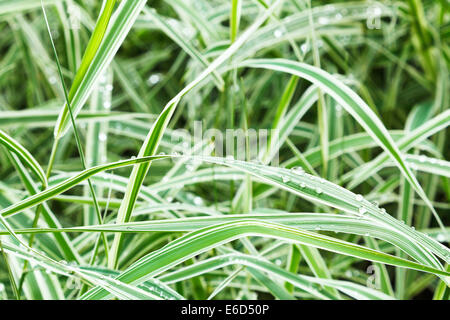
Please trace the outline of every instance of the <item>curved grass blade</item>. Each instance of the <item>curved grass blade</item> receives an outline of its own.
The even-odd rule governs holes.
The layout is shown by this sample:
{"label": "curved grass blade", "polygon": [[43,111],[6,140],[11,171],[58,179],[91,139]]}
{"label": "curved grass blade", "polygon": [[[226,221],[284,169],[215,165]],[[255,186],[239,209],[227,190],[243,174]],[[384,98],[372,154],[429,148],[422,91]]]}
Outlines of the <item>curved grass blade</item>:
{"label": "curved grass blade", "polygon": [[152,157],[147,157],[125,160],[120,161],[90,168],[76,175],[75,176],[60,183],[23,200],[0,211],[0,216],[7,217],[19,213],[24,210],[35,206],[47,200],[68,190],[77,185],[82,181],[87,179],[96,174],[103,171],[114,169],[155,160],[167,158],[169,156],[150,156]]}
{"label": "curved grass blade", "polygon": [[[41,3],[35,0],[5,0],[0,2],[0,16],[5,15],[5,16],[12,13],[24,12],[41,8]],[[52,5],[57,3],[62,0],[43,0],[43,4],[47,6],[48,5]]]}
{"label": "curved grass blade", "polygon": [[357,299],[384,300],[396,299],[390,295],[384,294],[376,290],[346,281],[325,279],[321,279],[314,277],[299,275],[291,273],[263,259],[249,255],[239,254],[228,254],[204,260],[193,265],[185,267],[159,277],[159,280],[168,283],[173,283],[191,278],[217,269],[236,264],[251,267],[262,271],[272,276],[274,276],[296,286],[320,299],[330,299],[330,295],[326,293],[319,285],[325,285],[341,291]]}
{"label": "curved grass blade", "polygon": [[0,143],[2,144],[11,151],[17,155],[20,159],[22,161],[28,166],[39,179],[44,187],[47,186],[47,179],[45,174],[43,170],[37,161],[21,144],[1,130],[0,131]]}
{"label": "curved grass blade", "polygon": [[423,199],[434,215],[441,228],[445,228],[439,216],[414,175],[403,158],[402,154],[383,124],[369,106],[354,92],[344,84],[328,73],[315,67],[305,64],[283,59],[259,59],[255,60],[246,60],[239,65],[243,67],[264,68],[289,73],[306,79],[312,82],[331,96],[346,109],[386,152],[389,155],[405,177],[421,198]]}
{"label": "curved grass blade", "polygon": [[[101,43],[95,51],[96,53],[80,82],[76,91],[69,101],[72,107],[74,116],[76,118],[92,91],[96,82],[110,64],[133,24],[146,2],[146,0],[137,0],[135,1],[122,1],[120,5],[111,19],[110,26],[105,34]],[[54,133],[56,140],[60,139],[70,128],[70,119],[66,105],[58,118]]]}
{"label": "curved grass blade", "polygon": [[86,49],[79,68],[76,74],[69,92],[68,97],[69,102],[66,102],[59,116],[57,124],[55,127],[55,137],[59,138],[60,131],[62,131],[61,125],[64,125],[65,122],[69,120],[69,107],[71,107],[67,104],[72,102],[76,93],[80,87],[81,83],[86,75],[87,71],[91,64],[98,50],[103,39],[111,17],[112,12],[114,8],[116,0],[107,0],[97,23],[95,27]]}
{"label": "curved grass blade", "polygon": [[[60,249],[64,256],[67,261],[76,261],[81,264],[83,261],[78,252],[77,252],[66,233],[61,234],[55,234],[56,243]],[[38,194],[39,189],[35,182],[33,181],[21,162],[21,161],[17,159],[19,161],[15,161],[15,165],[17,169],[25,187],[30,195]],[[47,225],[52,228],[62,228],[61,224],[57,218],[51,210],[47,203],[44,202],[39,209]],[[36,215],[34,219],[36,222]]]}
{"label": "curved grass blade", "polygon": [[34,263],[39,268],[47,272],[77,279],[81,279],[81,281],[91,285],[95,285],[100,286],[106,290],[111,294],[121,299],[130,300],[148,300],[173,298],[171,296],[162,294],[167,290],[156,285],[153,285],[151,290],[147,290],[146,286],[137,287],[125,284],[110,277],[97,272],[91,271],[89,269],[72,265],[62,262],[55,261],[34,251],[24,249],[19,246],[9,243],[3,243],[3,247],[11,254],[17,257]]}
{"label": "curved grass blade", "polygon": [[444,160],[432,158],[422,155],[407,155],[406,160],[414,169],[425,172],[435,175],[439,175],[445,177],[450,178],[450,162]]}
{"label": "curved grass blade", "polygon": [[[408,133],[398,141],[398,145],[401,151],[407,151],[429,137],[446,128],[450,125],[450,110],[446,110],[440,114],[424,123],[420,126]],[[379,167],[380,167],[389,159],[389,155],[383,153],[370,162],[359,168],[345,175],[344,180],[345,181],[352,179],[348,187],[349,188],[356,187],[361,181],[360,175],[365,176],[369,176],[375,173]]]}
{"label": "curved grass blade", "polygon": [[[67,108],[73,128],[76,144],[79,154],[82,166],[85,171],[86,169],[86,162],[83,149],[73,114],[69,96],[64,80],[61,69],[61,67],[49,24],[44,6],[42,4],[42,8],[47,29],[57,66],[64,93],[65,100],[68,108]],[[87,180],[89,188],[94,204],[95,211],[97,216],[97,220],[102,224],[103,220],[97,200],[95,191],[93,185],[89,179]],[[58,139],[54,143],[52,150],[52,153],[50,157],[50,163],[48,169],[47,176],[51,175],[52,164],[53,166],[54,157],[58,144]],[[104,250],[106,257],[108,254],[108,245],[106,235],[103,233],[101,233],[101,237],[103,241],[104,246]],[[95,260],[95,250],[93,260]]]}
{"label": "curved grass blade", "polygon": [[[320,178],[307,174],[302,170],[294,167],[290,170],[265,166],[236,160],[210,157],[194,157],[197,159],[211,163],[228,166],[248,173],[265,180],[270,184],[274,185],[294,193],[304,198],[320,204],[324,204],[358,216],[364,216],[368,214],[371,218],[384,223],[388,226],[394,226],[397,231],[401,230],[410,237],[423,243],[424,250],[430,250],[441,258],[446,261],[450,261],[450,249],[398,221],[376,205],[364,199],[361,195],[357,195],[339,186]],[[438,261],[434,260],[435,265],[440,265]]]}
{"label": "curved grass blade", "polygon": [[34,229],[20,229],[15,232],[19,234],[34,233],[84,232],[108,232],[131,233],[166,232],[189,232],[221,223],[237,222],[243,219],[250,219],[281,224],[293,227],[298,227],[308,231],[320,230],[338,233],[346,233],[364,236],[368,234],[373,237],[378,238],[393,244],[418,261],[426,264],[427,258],[410,238],[399,232],[393,232],[383,224],[365,218],[342,215],[319,213],[291,213],[263,214],[256,212],[250,214],[229,215],[202,217],[198,217],[171,219],[137,222],[132,222],[121,224],[109,224],[66,228]]}
{"label": "curved grass blade", "polygon": [[[367,260],[418,270],[448,277],[450,273],[403,259],[367,248],[323,235],[272,223],[249,220],[241,220],[241,221],[212,226],[192,232],[170,243],[161,249],[153,252],[142,258],[119,275],[116,279],[123,282],[136,284],[141,283],[148,278],[153,277],[170,268],[194,256],[228,242],[247,236],[262,236],[307,245],[326,250]],[[108,294],[103,288],[94,288],[86,293],[82,298],[87,300],[104,298]]]}
{"label": "curved grass blade", "polygon": [[[40,108],[38,109],[28,109],[17,111],[0,111],[0,126],[3,128],[17,127],[21,126],[29,128],[53,127],[60,111],[51,109],[44,109]],[[78,114],[77,121],[78,124],[105,122],[113,120],[124,120],[136,118],[144,118],[153,119],[152,115],[136,113],[120,112],[88,111],[83,111]]]}
{"label": "curved grass blade", "polygon": [[[427,253],[428,248],[445,260],[449,258],[449,249],[419,232],[411,229],[390,216],[382,210],[368,201],[361,199],[356,195],[336,185],[306,174],[297,174],[288,169],[274,168],[235,160],[207,157],[194,157],[201,160],[222,165],[226,165],[245,172],[262,179],[272,185],[283,188],[309,200],[331,206],[358,216],[366,215],[388,226],[393,226],[397,232],[402,233],[409,237],[409,241],[414,245],[416,241],[423,244],[415,247],[416,252],[413,256],[425,263],[439,267],[440,263]],[[0,214],[6,217],[18,213],[27,208],[32,207],[46,200],[64,192],[95,174],[107,170],[139,163],[171,157],[166,155],[160,156],[147,157],[121,161],[92,168],[84,171],[48,189],[0,211]],[[285,180],[287,176],[289,181]]]}

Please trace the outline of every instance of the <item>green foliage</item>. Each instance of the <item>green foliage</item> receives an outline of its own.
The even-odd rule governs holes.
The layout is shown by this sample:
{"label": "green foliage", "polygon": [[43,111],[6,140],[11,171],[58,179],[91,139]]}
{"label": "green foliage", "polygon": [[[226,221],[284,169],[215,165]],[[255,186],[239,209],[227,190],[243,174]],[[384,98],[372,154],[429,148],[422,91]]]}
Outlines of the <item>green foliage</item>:
{"label": "green foliage", "polygon": [[[53,0],[0,0],[0,217],[0,299],[391,299],[449,299],[450,225],[449,81],[450,53],[449,31],[450,15],[446,1],[411,0],[407,1],[213,0],[121,1]],[[255,149],[248,134],[266,132],[266,140]],[[224,145],[241,138],[242,146],[220,149],[220,135]],[[197,139],[200,124],[204,140]],[[239,137],[227,137],[228,130]]]}

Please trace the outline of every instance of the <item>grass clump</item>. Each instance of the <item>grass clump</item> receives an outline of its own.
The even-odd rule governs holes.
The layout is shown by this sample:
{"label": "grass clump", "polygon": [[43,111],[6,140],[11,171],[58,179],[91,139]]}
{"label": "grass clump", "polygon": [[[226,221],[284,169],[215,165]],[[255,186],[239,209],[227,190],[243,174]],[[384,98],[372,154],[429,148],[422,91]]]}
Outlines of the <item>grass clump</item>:
{"label": "grass clump", "polygon": [[155,4],[144,1],[16,1],[0,0],[0,53],[0,295],[1,299],[437,299],[449,299],[450,271],[449,226],[450,169],[447,127],[450,123],[449,96],[449,10],[445,1],[265,1],[241,0],[187,1],[171,0]]}

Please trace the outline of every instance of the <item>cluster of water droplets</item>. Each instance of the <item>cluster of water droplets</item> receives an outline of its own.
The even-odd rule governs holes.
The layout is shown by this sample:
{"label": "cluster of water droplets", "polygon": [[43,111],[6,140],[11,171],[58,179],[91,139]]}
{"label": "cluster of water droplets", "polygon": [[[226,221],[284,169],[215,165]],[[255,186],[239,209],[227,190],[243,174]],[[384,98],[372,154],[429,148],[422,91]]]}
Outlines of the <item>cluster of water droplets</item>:
{"label": "cluster of water droplets", "polygon": [[203,199],[199,196],[189,193],[186,194],[187,199],[193,203],[194,205],[199,206],[204,205],[204,203]]}
{"label": "cluster of water droplets", "polygon": [[364,202],[365,200],[363,196],[359,194],[357,194],[355,195],[355,199],[359,204],[358,213],[359,217],[363,217],[367,214],[367,210],[365,206],[364,207]]}
{"label": "cluster of water droplets", "polygon": [[348,270],[345,272],[345,276],[349,278],[352,278],[361,274],[360,273],[358,270]]}
{"label": "cluster of water droplets", "polygon": [[167,294],[167,292],[166,292],[159,287],[163,284],[159,281],[160,280],[154,279],[151,281],[154,283],[151,283],[147,282],[146,289],[147,290],[153,294],[163,299],[164,300],[175,300],[175,297],[172,296]]}
{"label": "cluster of water droplets", "polygon": [[[114,88],[112,84],[108,82],[111,80],[109,79],[107,71],[100,76],[99,81],[99,93],[101,96],[102,105],[103,109],[107,111],[107,112],[111,109],[112,105],[112,92]],[[101,142],[106,142],[107,140],[107,135],[105,132],[101,131],[98,136],[98,140]],[[107,160],[105,155],[102,156],[102,161],[104,162]]]}
{"label": "cluster of water droplets", "polygon": [[242,265],[240,266],[247,265],[247,260],[243,259],[244,258],[234,257],[229,257],[229,259],[228,259],[231,264]]}
{"label": "cluster of water droplets", "polygon": [[418,157],[418,159],[420,163],[424,163],[429,162],[431,164],[443,165],[444,166],[448,164],[446,162],[439,159],[428,157],[424,155],[422,155]]}
{"label": "cluster of water droplets", "polygon": [[[316,185],[313,189],[314,191],[317,195],[321,195],[323,192],[321,185],[322,185],[328,182],[324,179],[313,175],[307,174],[303,168],[298,166],[290,169],[290,172],[296,176],[296,177],[303,176],[307,177],[311,180],[318,183],[320,185]],[[292,181],[292,176],[286,175],[288,174],[284,174],[280,176],[284,184]],[[302,181],[298,183],[298,186],[303,189],[307,187],[307,184],[303,181]]]}
{"label": "cluster of water droplets", "polygon": [[[120,286],[124,284],[111,276],[103,274],[101,274],[97,277],[100,279],[100,285],[107,290],[111,292],[116,292],[118,288],[115,288],[113,284]],[[169,295],[157,286],[155,279],[151,283],[147,282],[144,291],[145,291],[161,298],[165,300],[171,300],[175,299],[175,298]]]}

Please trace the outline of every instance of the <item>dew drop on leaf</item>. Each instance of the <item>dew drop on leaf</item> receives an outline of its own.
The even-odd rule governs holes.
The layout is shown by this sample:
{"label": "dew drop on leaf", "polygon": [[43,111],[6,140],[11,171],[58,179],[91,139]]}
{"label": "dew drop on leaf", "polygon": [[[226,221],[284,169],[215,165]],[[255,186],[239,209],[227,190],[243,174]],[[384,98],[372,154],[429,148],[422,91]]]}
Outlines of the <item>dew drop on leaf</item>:
{"label": "dew drop on leaf", "polygon": [[282,37],[283,33],[284,32],[280,29],[278,29],[274,31],[274,37],[277,38],[278,38]]}

